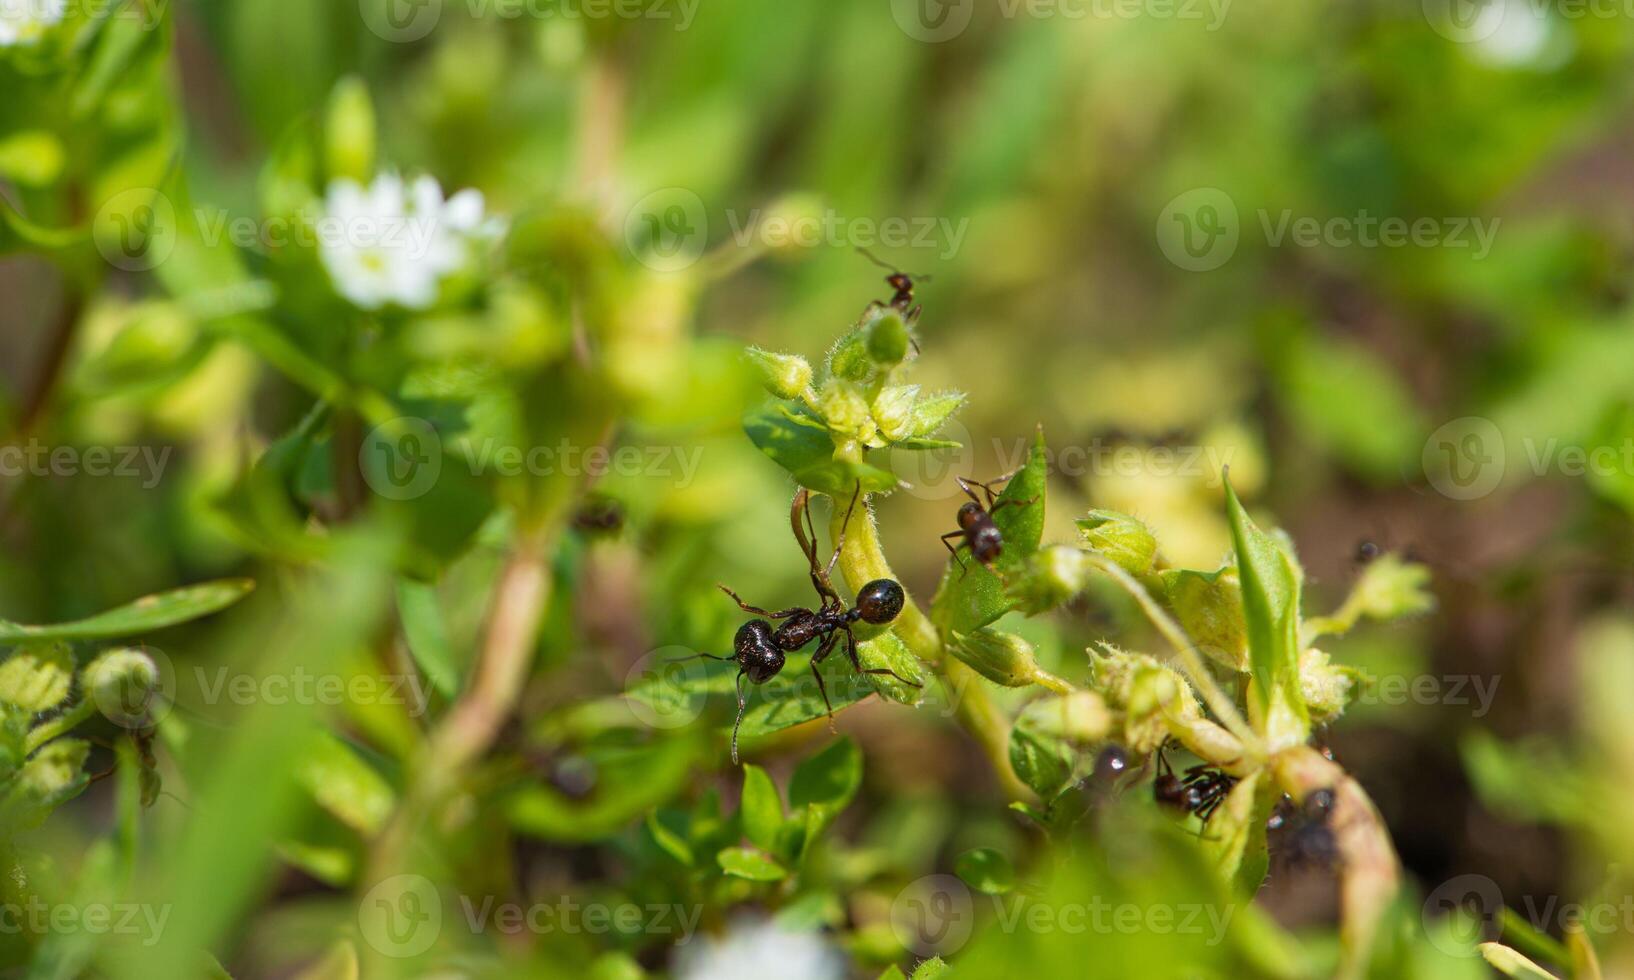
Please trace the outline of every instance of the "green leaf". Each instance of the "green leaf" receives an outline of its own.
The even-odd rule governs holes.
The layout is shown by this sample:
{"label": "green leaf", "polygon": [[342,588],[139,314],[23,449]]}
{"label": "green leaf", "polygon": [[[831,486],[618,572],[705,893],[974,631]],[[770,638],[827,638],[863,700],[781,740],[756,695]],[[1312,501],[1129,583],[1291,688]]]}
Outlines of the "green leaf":
{"label": "green leaf", "polygon": [[254,581],[246,579],[230,579],[206,583],[148,596],[123,606],[77,621],[59,624],[31,626],[0,620],[0,643],[33,639],[56,639],[73,640],[117,638],[150,632],[210,615],[239,601],[254,588]]}
{"label": "green leaf", "polygon": [[583,800],[570,797],[546,785],[531,782],[515,790],[502,804],[507,816],[518,831],[547,840],[577,843],[600,840],[618,833],[643,814],[675,796],[692,778],[701,748],[696,738],[670,737],[649,744],[601,747],[588,755],[597,772],[597,791]]}
{"label": "green leaf", "polygon": [[770,852],[777,850],[779,832],[784,820],[781,800],[774,782],[764,769],[747,763],[744,767],[744,781],[741,806],[742,822],[745,836],[760,849]]}
{"label": "green leaf", "polygon": [[791,807],[817,806],[833,813],[843,810],[852,800],[860,787],[862,778],[862,754],[854,741],[848,737],[841,737],[798,765],[790,782],[789,799]]}
{"label": "green leaf", "polygon": [[1301,695],[1299,680],[1300,638],[1299,614],[1301,573],[1293,557],[1279,540],[1261,531],[1249,520],[1227,477],[1225,484],[1226,501],[1236,555],[1253,674],[1250,707],[1259,729],[1269,737],[1273,747],[1304,743],[1309,733],[1308,714]]}
{"label": "green leaf", "polygon": [[691,848],[682,834],[665,825],[658,810],[653,810],[647,815],[646,826],[650,834],[659,847],[682,864],[689,867],[693,865],[695,858]]}
{"label": "green leaf", "polygon": [[724,849],[717,854],[717,861],[726,874],[754,881],[765,882],[777,881],[787,877],[787,871],[773,859],[751,848],[734,847]]}
{"label": "green leaf", "polygon": [[[827,716],[828,709],[810,671],[810,653],[792,655],[778,675],[763,685],[743,684],[746,706],[739,734],[742,743]],[[710,704],[736,707],[736,664],[712,663],[671,664],[652,672],[630,688],[626,695],[663,717],[694,718],[702,716]],[[858,675],[843,652],[832,653],[819,667],[829,701],[835,713],[877,692],[874,675]],[[729,714],[721,722],[726,729],[732,724]],[[866,648],[859,644],[865,654],[880,647]]]}
{"label": "green leaf", "polygon": [[841,499],[848,498],[860,481],[864,494],[895,490],[898,480],[888,471],[864,462],[834,460],[834,443],[821,420],[804,408],[773,404],[751,412],[743,421],[745,432],[760,450],[791,474],[799,484],[809,489]]}
{"label": "green leaf", "polygon": [[1496,942],[1483,942],[1477,947],[1488,964],[1503,975],[1520,980],[1556,980],[1554,975],[1517,951]]}
{"label": "green leaf", "polygon": [[[858,657],[865,669],[889,668],[898,676],[915,683],[906,684],[889,675],[870,674],[864,675],[875,691],[883,698],[903,704],[913,705],[919,703],[923,691],[924,675],[920,662],[907,647],[905,643],[894,631],[884,630],[875,636],[857,641]],[[842,651],[831,655],[833,659],[849,661]]]}
{"label": "green leaf", "polygon": [[298,765],[297,778],[320,807],[359,833],[371,837],[382,829],[396,806],[396,797],[391,787],[381,775],[344,742],[330,734],[324,733],[315,739]]}
{"label": "green leaf", "polygon": [[[909,436],[915,439],[929,441],[966,402],[967,396],[961,392],[950,392],[921,399],[914,406]],[[942,442],[937,445],[958,446],[957,442]]]}
{"label": "green leaf", "polygon": [[399,580],[397,589],[398,609],[408,646],[415,661],[439,693],[448,698],[453,698],[460,688],[460,672],[438,601],[436,589],[431,585],[404,578]]}
{"label": "green leaf", "polygon": [[939,957],[932,957],[921,962],[915,969],[910,980],[936,980],[951,971],[948,965]]}
{"label": "green leaf", "polygon": [[1047,450],[1040,428],[1026,464],[1014,474],[996,499],[992,516],[1003,537],[1004,547],[992,570],[973,560],[965,550],[956,558],[950,558],[933,603],[932,618],[945,633],[970,633],[995,621],[1018,606],[1018,601],[1007,593],[1002,576],[1022,569],[1041,544],[1045,513],[1048,467]]}
{"label": "green leaf", "polygon": [[69,695],[74,671],[74,661],[70,647],[62,642],[38,642],[19,647],[0,665],[0,700],[30,712],[42,712],[60,705]]}
{"label": "green leaf", "polygon": [[901,969],[894,964],[887,967],[879,976],[876,980],[907,980],[906,975],[902,973]]}
{"label": "green leaf", "polygon": [[1045,800],[1051,799],[1064,787],[1071,777],[1070,757],[1065,747],[1057,741],[1037,734],[1024,725],[1017,725],[1012,730],[1009,746],[1010,763],[1016,776]]}
{"label": "green leaf", "polygon": [[1014,871],[1008,859],[1002,853],[990,848],[976,848],[960,855],[955,862],[955,872],[964,882],[980,893],[992,895],[1000,895],[1010,892],[1015,887],[1016,881]]}

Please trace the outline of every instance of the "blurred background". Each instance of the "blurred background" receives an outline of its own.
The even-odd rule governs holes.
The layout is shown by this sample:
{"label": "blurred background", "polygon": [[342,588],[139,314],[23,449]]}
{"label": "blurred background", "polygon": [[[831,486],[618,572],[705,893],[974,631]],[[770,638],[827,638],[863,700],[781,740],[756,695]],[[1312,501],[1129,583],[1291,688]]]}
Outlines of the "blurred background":
{"label": "blurred background", "polygon": [[[1630,855],[1627,832],[1630,729],[1609,686],[1634,656],[1634,473],[1630,77],[1634,9],[1610,4],[1352,2],[1319,6],[1263,0],[1103,3],[648,1],[629,5],[300,0],[171,0],[161,86],[174,99],[176,156],[162,185],[178,205],[223,217],[264,215],[269,171],[344,79],[358,79],[376,107],[381,165],[483,192],[490,215],[577,214],[623,258],[631,327],[617,351],[633,392],[615,439],[675,463],[608,475],[595,491],[623,519],[579,522],[551,556],[558,576],[528,681],[435,872],[474,894],[606,894],[628,886],[642,811],[715,785],[732,802],[740,784],[714,731],[666,739],[661,771],[580,743],[588,717],[659,649],[725,651],[740,613],[712,588],[720,580],[770,608],[806,601],[805,567],[783,536],[790,481],[742,436],[740,417],[765,397],[740,351],[749,343],[814,359],[890,286],[858,247],[919,278],[918,384],[971,396],[951,431],[968,449],[892,460],[911,487],[879,502],[883,546],[910,592],[933,592],[960,497],[951,474],[990,478],[1014,467],[1040,424],[1054,452],[1046,540],[1067,540],[1088,507],[1122,509],[1151,523],[1175,563],[1210,569],[1230,550],[1217,469],[1292,539],[1309,576],[1308,607],[1337,606],[1373,550],[1401,551],[1433,569],[1434,614],[1338,640],[1328,653],[1387,680],[1320,737],[1374,798],[1419,889],[1480,873],[1506,895],[1582,900],[1606,887]],[[114,268],[89,296],[45,258],[0,258],[0,371],[12,444],[141,446],[166,462],[128,477],[8,473],[0,490],[0,615],[23,623],[64,621],[189,581],[244,574],[262,583],[246,607],[151,637],[178,677],[165,787],[150,816],[168,887],[221,891],[220,914],[188,920],[235,976],[291,976],[320,958],[351,911],[377,816],[290,797],[237,819],[225,803],[259,796],[254,768],[195,782],[184,759],[273,719],[206,693],[218,664],[250,678],[283,619],[330,623],[326,597],[279,589],[300,563],[257,540],[231,503],[251,463],[307,416],[313,396],[259,346],[215,322],[207,278]],[[862,791],[839,825],[842,920],[866,923],[905,881],[980,843],[1020,857],[1031,845],[975,743],[944,717],[869,700],[839,718],[866,760]],[[456,537],[437,585],[456,673],[469,666],[509,534],[502,506]],[[1138,648],[1139,617],[1110,593],[1018,625],[1057,674],[1082,677],[1085,645],[1107,637]],[[341,704],[335,724],[393,787],[412,768],[423,717]],[[1294,931],[1331,929],[1335,902],[1329,875],[1275,866],[1260,903]],[[39,842],[59,871],[116,816],[111,780],[94,783]],[[548,976],[605,951],[598,937],[498,936],[502,959]],[[301,655],[367,663],[368,620],[286,640]],[[782,784],[792,758],[829,738],[817,722],[788,732],[758,758]],[[846,948],[858,970],[894,961],[859,929]],[[289,336],[317,357],[330,322],[322,312]],[[374,596],[366,550],[347,553],[358,596]],[[631,963],[672,969],[669,953],[630,943]],[[428,346],[457,351],[469,338],[443,323]],[[269,249],[252,242],[241,263],[261,275]],[[437,528],[466,520],[454,509],[430,515]]]}

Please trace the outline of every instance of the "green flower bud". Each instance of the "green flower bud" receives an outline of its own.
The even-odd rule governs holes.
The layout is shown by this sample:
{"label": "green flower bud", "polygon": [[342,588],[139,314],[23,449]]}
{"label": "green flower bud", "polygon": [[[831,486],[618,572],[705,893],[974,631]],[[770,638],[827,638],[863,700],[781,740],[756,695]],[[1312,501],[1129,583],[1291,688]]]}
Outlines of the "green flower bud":
{"label": "green flower bud", "polygon": [[1156,564],[1158,548],[1155,536],[1145,524],[1136,518],[1112,510],[1092,510],[1085,517],[1075,521],[1088,547],[1110,558],[1126,571],[1137,577],[1147,574]]}
{"label": "green flower bud", "polygon": [[1367,676],[1355,668],[1342,665],[1333,665],[1328,654],[1315,648],[1307,648],[1301,656],[1300,669],[1301,694],[1315,724],[1322,724],[1337,718],[1354,698],[1366,687]]}
{"label": "green flower bud", "polygon": [[139,724],[146,718],[147,709],[161,684],[160,671],[153,659],[143,651],[131,648],[119,648],[106,651],[95,658],[82,673],[83,689],[105,716],[121,724]]}
{"label": "green flower bud", "polygon": [[986,679],[1007,687],[1022,687],[1033,683],[1039,674],[1033,648],[1026,640],[1019,636],[982,627],[971,634],[954,633],[950,649],[955,656]]}
{"label": "green flower bud", "polygon": [[914,408],[912,427],[909,436],[915,438],[929,438],[934,436],[957,410],[965,403],[967,395],[960,392],[950,392],[925,398],[919,401]]}
{"label": "green flower bud", "polygon": [[1434,600],[1427,589],[1431,573],[1425,565],[1404,562],[1395,554],[1386,554],[1367,565],[1351,599],[1361,616],[1379,620],[1387,620],[1423,613],[1434,607]]}
{"label": "green flower bud", "polygon": [[872,408],[873,418],[881,433],[888,442],[896,442],[910,437],[914,427],[914,409],[920,390],[916,385],[883,388],[875,398]]}
{"label": "green flower bud", "polygon": [[0,666],[0,700],[30,712],[46,711],[61,704],[69,696],[75,663],[68,643],[48,642],[28,643],[18,647]]}
{"label": "green flower bud", "polygon": [[0,819],[10,828],[37,826],[53,808],[80,792],[90,780],[83,768],[91,745],[82,739],[60,738],[46,744],[33,754],[17,773],[0,804]]}
{"label": "green flower bud", "polygon": [[763,372],[763,383],[769,392],[779,398],[789,400],[799,399],[805,394],[813,379],[813,371],[809,363],[801,356],[774,352],[752,347],[747,352]]}
{"label": "green flower bud", "polygon": [[901,363],[907,355],[910,344],[909,331],[901,316],[895,309],[884,308],[867,328],[867,348],[870,358],[878,365],[889,368]]}
{"label": "green flower bud", "polygon": [[858,385],[842,379],[832,378],[823,385],[818,398],[818,408],[826,424],[835,435],[846,439],[863,440],[874,435],[874,425],[868,402]]}
{"label": "green flower bud", "polygon": [[869,354],[865,333],[861,330],[854,330],[839,340],[829,352],[828,361],[828,371],[834,377],[859,382],[867,380],[874,369],[874,363]]}
{"label": "green flower bud", "polygon": [[325,149],[326,167],[330,179],[350,178],[361,183],[368,183],[373,176],[376,148],[376,122],[374,108],[367,88],[360,78],[348,77],[337,84],[330,98],[325,131]]}
{"label": "green flower bud", "polygon": [[1191,570],[1173,570],[1160,573],[1159,578],[1165,589],[1167,603],[1186,633],[1206,656],[1238,672],[1249,671],[1250,660],[1240,585],[1237,570],[1232,566],[1209,574]]}
{"label": "green flower bud", "polygon": [[1047,697],[1035,701],[1024,709],[1023,715],[1030,727],[1042,734],[1080,744],[1091,744],[1103,741],[1113,734],[1114,715],[1099,695],[1091,691],[1077,691],[1067,695]]}
{"label": "green flower bud", "polygon": [[1123,741],[1135,752],[1145,752],[1153,749],[1169,736],[1171,721],[1184,725],[1202,720],[1201,709],[1187,682],[1175,671],[1148,655],[1127,652],[1102,644],[1099,651],[1091,650],[1091,687],[1103,697],[1108,705],[1123,712]]}
{"label": "green flower bud", "polygon": [[1062,544],[1041,549],[1033,555],[1023,573],[1012,580],[1008,590],[1011,597],[1018,601],[1023,611],[1031,615],[1050,610],[1070,600],[1085,588],[1093,569],[1090,559],[1079,549]]}

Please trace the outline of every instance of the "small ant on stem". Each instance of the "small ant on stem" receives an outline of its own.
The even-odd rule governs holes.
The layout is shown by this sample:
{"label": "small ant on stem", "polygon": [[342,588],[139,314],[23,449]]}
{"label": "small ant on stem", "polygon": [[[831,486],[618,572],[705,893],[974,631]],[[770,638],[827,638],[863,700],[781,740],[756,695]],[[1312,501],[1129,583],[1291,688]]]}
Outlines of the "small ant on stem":
{"label": "small ant on stem", "polygon": [[[1038,498],[1026,501],[1009,500],[999,501],[991,485],[1008,482],[1015,474],[1013,472],[985,483],[955,476],[957,483],[970,500],[961,506],[957,514],[959,529],[942,535],[940,540],[967,573],[969,569],[955,546],[949,543],[950,539],[962,537],[961,546],[966,547],[977,561],[988,568],[1002,555],[1004,543],[1002,533],[991,516],[1006,506],[1027,506]],[[986,506],[972,489],[972,485],[981,488],[986,497]]]}
{"label": "small ant on stem", "polygon": [[861,492],[860,483],[850,502],[835,549],[826,566],[819,563],[814,525],[810,513],[810,492],[802,488],[795,496],[791,508],[791,527],[808,562],[811,581],[821,603],[817,609],[793,607],[773,612],[748,604],[726,585],[718,586],[745,611],[760,617],[744,623],[734,636],[734,656],[718,656],[701,652],[697,657],[736,662],[741,668],[736,681],[738,712],[732,734],[732,760],[738,762],[738,733],[745,713],[744,677],[757,685],[766,683],[782,671],[787,653],[799,650],[816,640],[820,644],[811,659],[811,670],[827,709],[830,730],[834,730],[832,706],[819,667],[844,635],[847,653],[857,673],[889,676],[913,687],[921,686],[886,668],[866,668],[861,664],[852,627],[858,620],[873,625],[885,625],[895,620],[905,605],[906,595],[900,584],[887,578],[867,582],[858,592],[855,607],[848,607],[831,584],[830,576],[843,547],[845,532]]}
{"label": "small ant on stem", "polygon": [[1177,812],[1195,814],[1204,825],[1223,802],[1239,779],[1207,763],[1187,768],[1184,778],[1177,777],[1168,763],[1162,745],[1157,752],[1161,771],[1154,780],[1153,787],[1154,798],[1159,805]]}

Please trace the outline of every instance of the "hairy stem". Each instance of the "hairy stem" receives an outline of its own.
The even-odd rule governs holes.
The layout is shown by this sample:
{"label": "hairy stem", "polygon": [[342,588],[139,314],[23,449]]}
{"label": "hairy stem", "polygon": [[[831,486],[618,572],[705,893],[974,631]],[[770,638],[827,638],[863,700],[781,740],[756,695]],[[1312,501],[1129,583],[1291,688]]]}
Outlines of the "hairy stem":
{"label": "hairy stem", "polygon": [[[1010,722],[992,702],[980,676],[957,659],[945,656],[941,636],[910,594],[892,629],[915,656],[933,666],[959,721],[980,743],[1007,793],[1018,800],[1032,800],[1035,795],[1015,775],[1008,761]],[[839,563],[841,574],[853,591],[869,581],[884,578],[897,580],[880,546],[872,505],[865,501],[861,514],[853,514],[849,526],[845,526],[845,507],[835,506],[830,525],[831,536],[843,542]]]}
{"label": "hairy stem", "polygon": [[1258,752],[1261,741],[1239,712],[1234,702],[1221,688],[1180,626],[1160,607],[1143,586],[1114,561],[1096,552],[1086,551],[1086,557],[1116,583],[1135,598],[1148,618],[1174,649],[1183,670],[1204,701],[1222,724],[1241,740],[1247,749]]}

